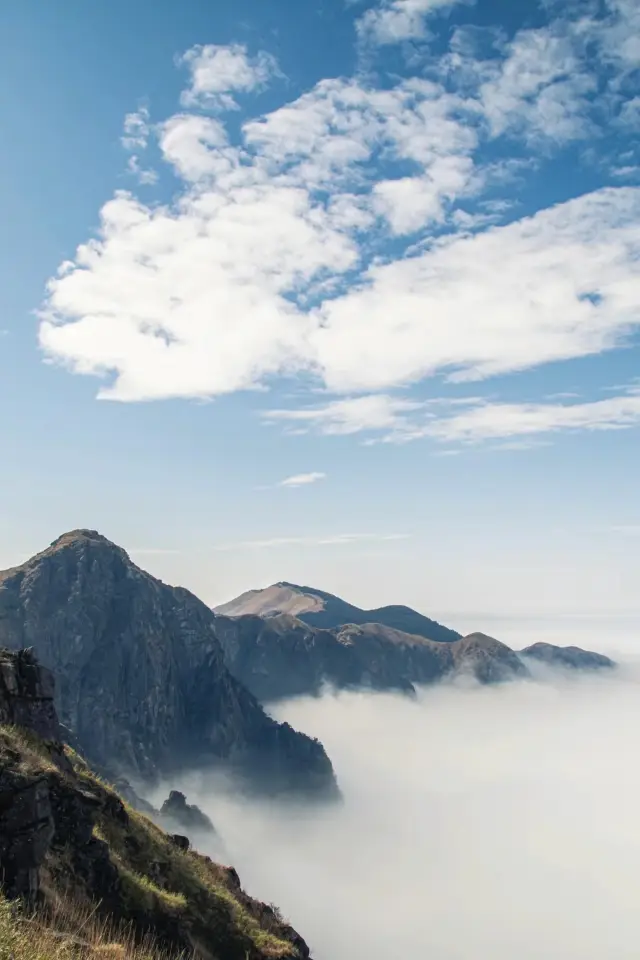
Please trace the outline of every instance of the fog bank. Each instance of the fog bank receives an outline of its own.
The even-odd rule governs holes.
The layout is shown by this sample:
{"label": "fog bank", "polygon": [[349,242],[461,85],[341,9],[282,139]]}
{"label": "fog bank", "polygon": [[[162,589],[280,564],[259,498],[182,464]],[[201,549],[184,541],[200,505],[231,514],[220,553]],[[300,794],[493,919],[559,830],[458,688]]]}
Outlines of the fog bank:
{"label": "fog bank", "polygon": [[211,817],[224,839],[226,859],[237,868],[247,891],[278,906],[310,944],[314,960],[521,960],[620,960],[640,955],[640,915],[636,897],[640,859],[640,769],[637,761],[640,736],[640,672],[628,668],[615,676],[554,677],[553,682],[520,682],[494,688],[444,686],[423,691],[416,702],[390,695],[343,694],[279,705],[277,716],[322,739],[333,761],[345,796],[345,805],[321,812],[242,802],[217,794],[211,782],[193,777],[182,787]]}

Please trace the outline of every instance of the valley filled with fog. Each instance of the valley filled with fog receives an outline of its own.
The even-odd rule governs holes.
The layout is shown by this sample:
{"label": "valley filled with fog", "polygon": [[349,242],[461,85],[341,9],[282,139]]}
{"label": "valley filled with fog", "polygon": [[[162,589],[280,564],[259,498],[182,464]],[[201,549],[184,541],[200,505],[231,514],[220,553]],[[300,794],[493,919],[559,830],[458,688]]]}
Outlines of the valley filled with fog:
{"label": "valley filled with fog", "polygon": [[[303,930],[315,960],[418,958],[437,960],[592,960],[637,958],[640,936],[636,884],[640,859],[638,738],[640,730],[640,665],[628,657],[616,674],[577,676],[537,669],[535,679],[491,687],[460,683],[421,690],[416,701],[390,694],[342,693],[281,703],[271,712],[323,741],[335,766],[345,803],[327,808],[303,808],[239,800],[202,775],[190,777],[181,787],[212,817],[222,841],[202,841],[200,848],[235,866],[247,891],[278,906],[297,929]],[[623,644],[621,635],[608,644],[602,636],[598,648],[611,653],[632,643]]]}

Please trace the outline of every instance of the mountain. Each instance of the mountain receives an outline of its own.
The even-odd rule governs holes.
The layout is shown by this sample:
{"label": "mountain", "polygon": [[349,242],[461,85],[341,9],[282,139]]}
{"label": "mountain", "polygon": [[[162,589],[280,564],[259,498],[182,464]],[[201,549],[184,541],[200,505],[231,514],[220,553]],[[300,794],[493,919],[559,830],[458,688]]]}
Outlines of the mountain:
{"label": "mountain", "polygon": [[398,631],[440,642],[450,642],[459,640],[461,635],[428,618],[406,606],[386,606],[370,610],[364,610],[348,603],[333,595],[317,589],[284,582],[280,582],[264,589],[249,591],[229,602],[214,608],[216,613],[228,616],[253,615],[264,617],[285,614],[292,616],[309,625],[320,628],[335,628],[350,624],[358,625],[376,623]]}
{"label": "mountain", "polygon": [[105,957],[162,960],[180,956],[201,960],[309,960],[309,950],[303,939],[270,907],[246,895],[235,870],[218,864],[190,849],[187,837],[167,834],[142,814],[127,806],[114,789],[101,780],[78,754],[58,741],[60,729],[53,702],[52,675],[40,666],[30,652],[0,652],[0,956],[17,959]]}
{"label": "mountain", "polygon": [[86,757],[103,769],[148,779],[196,766],[225,765],[253,788],[335,795],[337,789],[331,764],[320,743],[267,716],[255,698],[226,667],[212,611],[187,590],[168,586],[137,567],[123,550],[95,531],[77,530],[60,536],[51,546],[22,565],[0,573],[0,645],[14,650],[32,646],[41,662],[59,678],[56,698],[62,723],[70,728]]}
{"label": "mountain", "polygon": [[568,646],[562,647],[543,642],[538,642],[521,651],[521,656],[542,662],[548,665],[562,667],[577,670],[597,670],[614,668],[617,664],[607,656],[574,646]]}
{"label": "mountain", "polygon": [[288,614],[263,617],[258,616],[216,617],[216,628],[229,668],[256,697],[263,702],[305,694],[318,694],[326,683],[341,689],[364,688],[413,692],[415,684],[431,683],[450,675],[471,675],[482,683],[497,682],[528,674],[527,669],[515,652],[499,641],[481,634],[446,642],[433,641],[376,623],[342,626],[332,630],[313,627]]}

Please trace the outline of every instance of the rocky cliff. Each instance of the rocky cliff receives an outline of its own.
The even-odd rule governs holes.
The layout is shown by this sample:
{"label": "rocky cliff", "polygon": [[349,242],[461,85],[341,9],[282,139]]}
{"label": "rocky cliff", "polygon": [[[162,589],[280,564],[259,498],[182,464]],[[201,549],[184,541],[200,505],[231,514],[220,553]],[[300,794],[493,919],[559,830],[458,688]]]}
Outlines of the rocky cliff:
{"label": "rocky cliff", "polygon": [[[259,960],[304,960],[310,955],[304,940],[269,907],[249,897],[243,890],[236,872],[190,850],[185,837],[172,837],[124,803],[114,790],[96,777],[82,758],[55,740],[59,730],[51,696],[51,674],[39,668],[31,654],[2,652],[0,658],[0,885],[7,896],[26,900],[37,915],[27,914],[26,924],[45,923],[48,916],[65,925],[65,936],[78,933],[87,938],[87,924],[100,915],[103,929],[111,930],[110,956],[125,956],[113,940],[125,928],[142,942],[150,934],[163,948],[162,957],[181,954],[203,960]],[[70,953],[55,951],[55,956],[94,956],[74,947],[86,942],[76,935],[69,941]]]}
{"label": "rocky cliff", "polygon": [[231,671],[263,702],[299,695],[319,693],[326,683],[340,689],[359,688],[412,692],[415,684],[426,684],[454,675],[469,675],[484,683],[501,681],[527,675],[527,669],[515,652],[498,640],[479,634],[448,642],[432,641],[378,624],[346,625],[332,630],[315,628],[288,614],[270,617],[244,616],[231,618],[218,616],[215,626]]}
{"label": "rocky cliff", "polygon": [[0,645],[15,650],[32,646],[43,664],[54,671],[58,680],[56,700],[62,722],[72,730],[85,756],[102,767],[149,778],[185,767],[222,764],[251,786],[274,791],[293,790],[319,794],[336,794],[336,785],[331,765],[320,743],[268,718],[252,694],[227,669],[216,631],[216,619],[212,611],[186,590],[165,585],[136,566],[123,550],[94,531],[78,530],[61,536],[47,549],[20,566],[0,573]]}

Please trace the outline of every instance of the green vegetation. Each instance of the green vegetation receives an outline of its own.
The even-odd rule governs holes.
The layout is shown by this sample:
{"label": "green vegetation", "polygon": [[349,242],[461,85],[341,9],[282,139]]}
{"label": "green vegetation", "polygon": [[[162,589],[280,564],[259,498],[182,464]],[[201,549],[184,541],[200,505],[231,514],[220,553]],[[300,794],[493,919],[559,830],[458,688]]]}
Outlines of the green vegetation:
{"label": "green vegetation", "polygon": [[[184,851],[152,820],[123,801],[114,788],[102,780],[72,748],[64,748],[70,767],[60,764],[59,748],[20,728],[0,725],[0,755],[4,766],[22,779],[46,778],[55,807],[66,810],[63,834],[54,842],[41,869],[41,887],[44,898],[43,913],[27,918],[4,899],[0,899],[0,960],[82,960],[101,957],[124,960],[169,960],[169,953],[156,950],[147,933],[153,930],[158,942],[173,948],[173,956],[197,953],[226,960],[291,960],[298,955],[292,943],[283,937],[284,922],[277,911],[249,898],[240,887],[235,872],[194,851]],[[94,848],[76,839],[76,812],[93,824]],[[96,876],[112,877],[96,888]]]}

